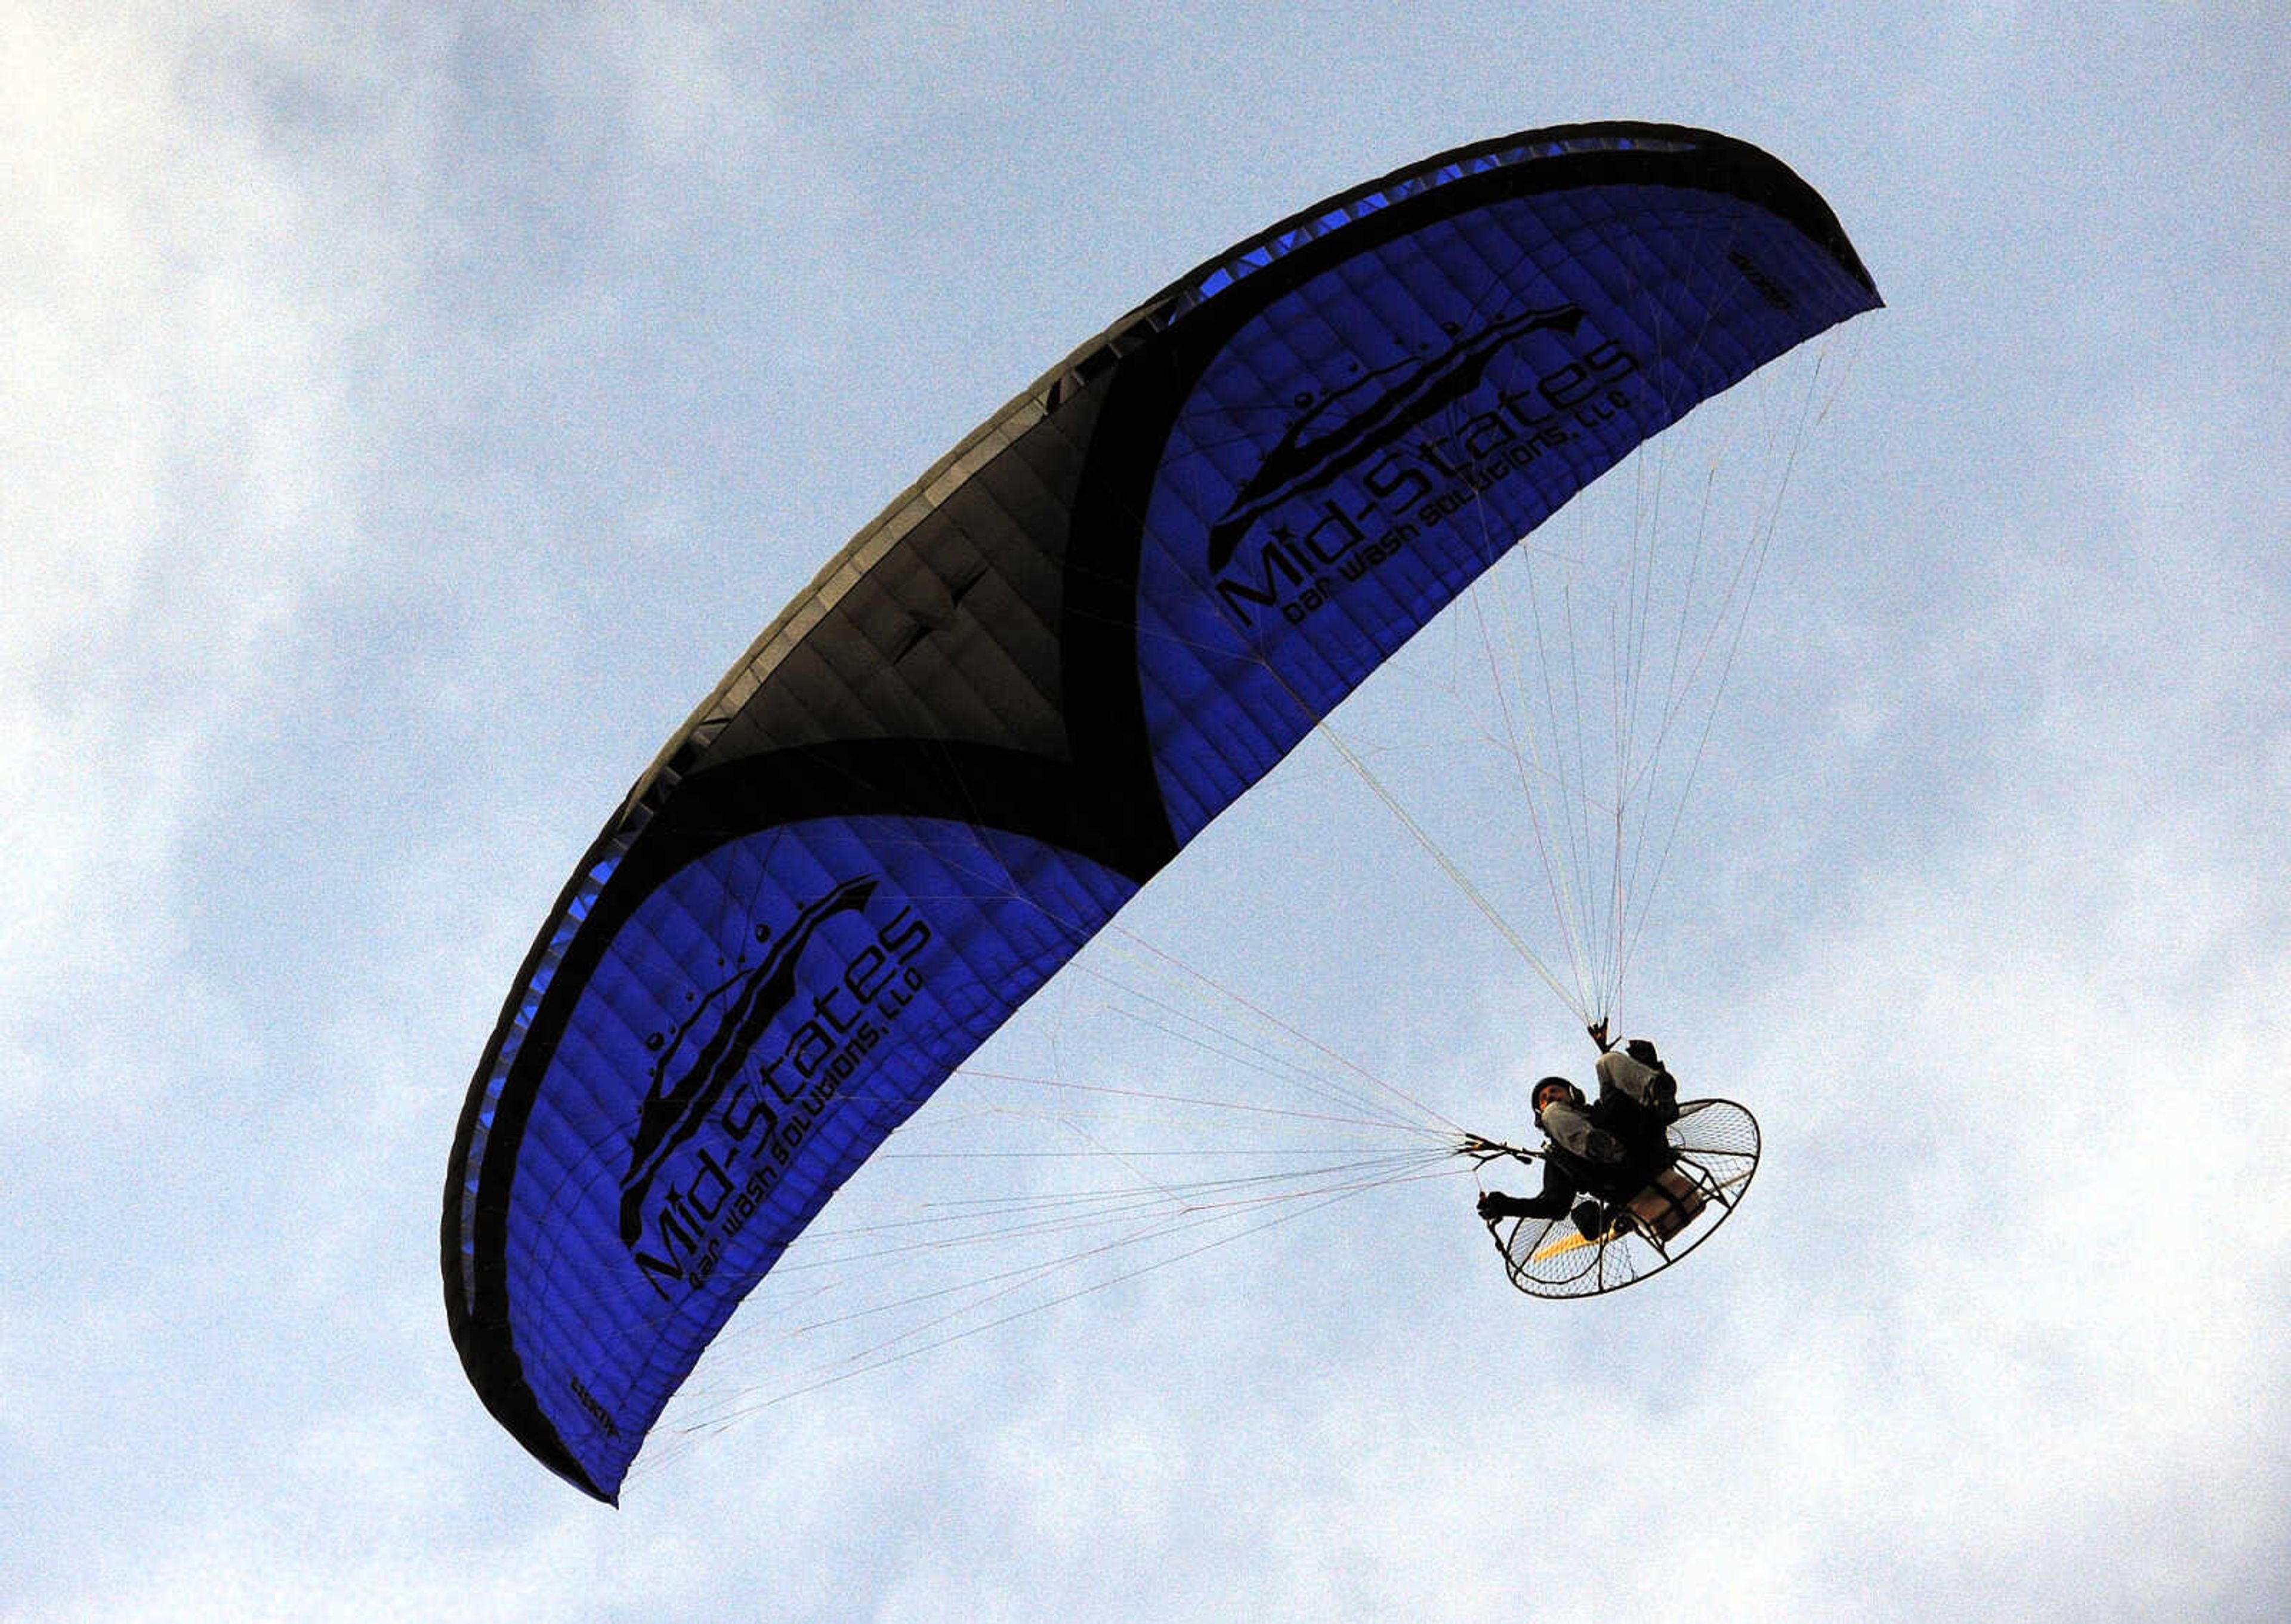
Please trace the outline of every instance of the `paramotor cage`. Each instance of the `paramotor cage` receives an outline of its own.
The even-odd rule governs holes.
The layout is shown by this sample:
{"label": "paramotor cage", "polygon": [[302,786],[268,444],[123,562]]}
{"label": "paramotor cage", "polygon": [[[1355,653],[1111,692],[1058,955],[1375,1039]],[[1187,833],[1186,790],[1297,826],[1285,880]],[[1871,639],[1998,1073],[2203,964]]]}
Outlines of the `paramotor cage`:
{"label": "paramotor cage", "polygon": [[[1759,1158],[1761,1141],[1756,1122],[1746,1108],[1731,1101],[1707,1099],[1685,1102],[1667,1130],[1671,1165],[1644,1189],[1616,1210],[1604,1233],[1587,1238],[1567,1214],[1550,1219],[1496,1218],[1487,1220],[1513,1284],[1524,1293],[1543,1298],[1585,1297],[1614,1290],[1659,1272],[1695,1249],[1723,1223],[1748,1189]],[[1529,1161],[1533,1153],[1509,1152]]]}

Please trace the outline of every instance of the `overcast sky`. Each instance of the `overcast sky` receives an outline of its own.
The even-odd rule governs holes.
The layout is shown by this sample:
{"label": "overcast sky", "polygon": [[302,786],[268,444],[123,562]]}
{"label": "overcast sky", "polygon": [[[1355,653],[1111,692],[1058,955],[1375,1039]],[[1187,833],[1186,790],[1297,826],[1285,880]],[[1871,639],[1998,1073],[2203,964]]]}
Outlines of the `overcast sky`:
{"label": "overcast sky", "polygon": [[[0,17],[0,827],[19,859],[0,917],[0,1182],[9,1253],[0,1346],[0,1610],[12,1618],[1481,1619],[2291,1616],[2291,1101],[2281,1009],[2291,1001],[2288,387],[2291,28],[2268,5],[1209,6],[205,6],[141,21],[66,0],[20,0]],[[1314,198],[1452,145],[1516,129],[1616,116],[1707,125],[1770,149],[1831,201],[1891,306],[1854,325],[1852,375],[1805,450],[1717,735],[1719,759],[1629,1001],[1687,1081],[1758,1111],[1768,1156],[1743,1214],[1685,1267],[1596,1305],[1534,1303],[1505,1284],[1460,1181],[1400,1187],[756,1416],[648,1467],[614,1512],[550,1477],[477,1403],[446,1337],[438,1267],[438,1195],[461,1099],[518,961],[567,872],[636,774],[765,621],[910,478],[1056,358],[1192,264]],[[1294,844],[1244,808],[1140,904],[1137,929],[1277,989],[1282,1016],[1516,1136],[1524,1080],[1589,1056],[1556,1003],[1420,872],[1323,850],[1232,909],[1226,882]],[[1330,831],[1379,827],[1329,774]]]}

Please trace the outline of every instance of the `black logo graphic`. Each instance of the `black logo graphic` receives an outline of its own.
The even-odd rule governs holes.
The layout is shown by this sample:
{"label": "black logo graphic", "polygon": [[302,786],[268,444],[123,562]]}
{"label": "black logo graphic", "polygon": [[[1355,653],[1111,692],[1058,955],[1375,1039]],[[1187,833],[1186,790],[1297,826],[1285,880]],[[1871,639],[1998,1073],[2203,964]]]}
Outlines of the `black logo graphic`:
{"label": "black logo graphic", "polygon": [[1735,250],[1726,255],[1728,262],[1742,275],[1764,301],[1777,310],[1787,312],[1795,309],[1795,301],[1785,288],[1745,252]]}
{"label": "black logo graphic", "polygon": [[835,914],[861,910],[872,897],[879,881],[872,877],[846,882],[800,910],[797,919],[760,962],[735,979],[731,1005],[688,1066],[672,1079],[664,1061],[642,1106],[630,1167],[623,1178],[620,1226],[623,1242],[633,1248],[642,1234],[646,1197],[664,1161],[705,1122],[728,1084],[736,1078],[772,1022],[796,995],[798,963],[817,931]]}
{"label": "black logo graphic", "polygon": [[1573,335],[1585,314],[1572,304],[1528,311],[1500,320],[1429,361],[1405,361],[1379,369],[1324,399],[1290,427],[1210,533],[1208,563],[1212,573],[1223,571],[1252,527],[1283,504],[1322,490],[1440,411],[1479,389],[1491,361],[1515,341],[1542,329]]}

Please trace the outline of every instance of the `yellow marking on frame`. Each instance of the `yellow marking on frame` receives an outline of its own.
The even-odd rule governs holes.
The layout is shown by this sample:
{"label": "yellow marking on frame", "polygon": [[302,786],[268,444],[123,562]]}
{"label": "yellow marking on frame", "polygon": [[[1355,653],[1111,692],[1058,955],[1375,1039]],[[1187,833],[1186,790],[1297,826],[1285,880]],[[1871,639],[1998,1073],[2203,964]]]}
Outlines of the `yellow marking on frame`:
{"label": "yellow marking on frame", "polygon": [[1547,1243],[1533,1253],[1530,1259],[1530,1263],[1538,1263],[1596,1244],[1594,1241],[1585,1238],[1579,1233],[1570,1233]]}

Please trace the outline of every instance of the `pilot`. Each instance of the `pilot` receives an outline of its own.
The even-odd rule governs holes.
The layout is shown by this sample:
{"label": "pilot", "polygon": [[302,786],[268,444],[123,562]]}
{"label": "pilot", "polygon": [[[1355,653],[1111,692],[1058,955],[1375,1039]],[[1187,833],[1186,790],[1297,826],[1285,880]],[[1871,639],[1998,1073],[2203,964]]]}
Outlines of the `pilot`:
{"label": "pilot", "polygon": [[1543,1191],[1531,1198],[1484,1191],[1476,1204],[1479,1216],[1489,1221],[1507,1218],[1551,1219],[1568,1212],[1587,1241],[1606,1233],[1615,1210],[1645,1187],[1670,1163],[1666,1128],[1677,1118],[1676,1085],[1649,1040],[1636,1039],[1602,1054],[1596,1066],[1600,1095],[1594,1104],[1568,1079],[1548,1075],[1537,1082],[1531,1097],[1537,1124],[1545,1135]]}

